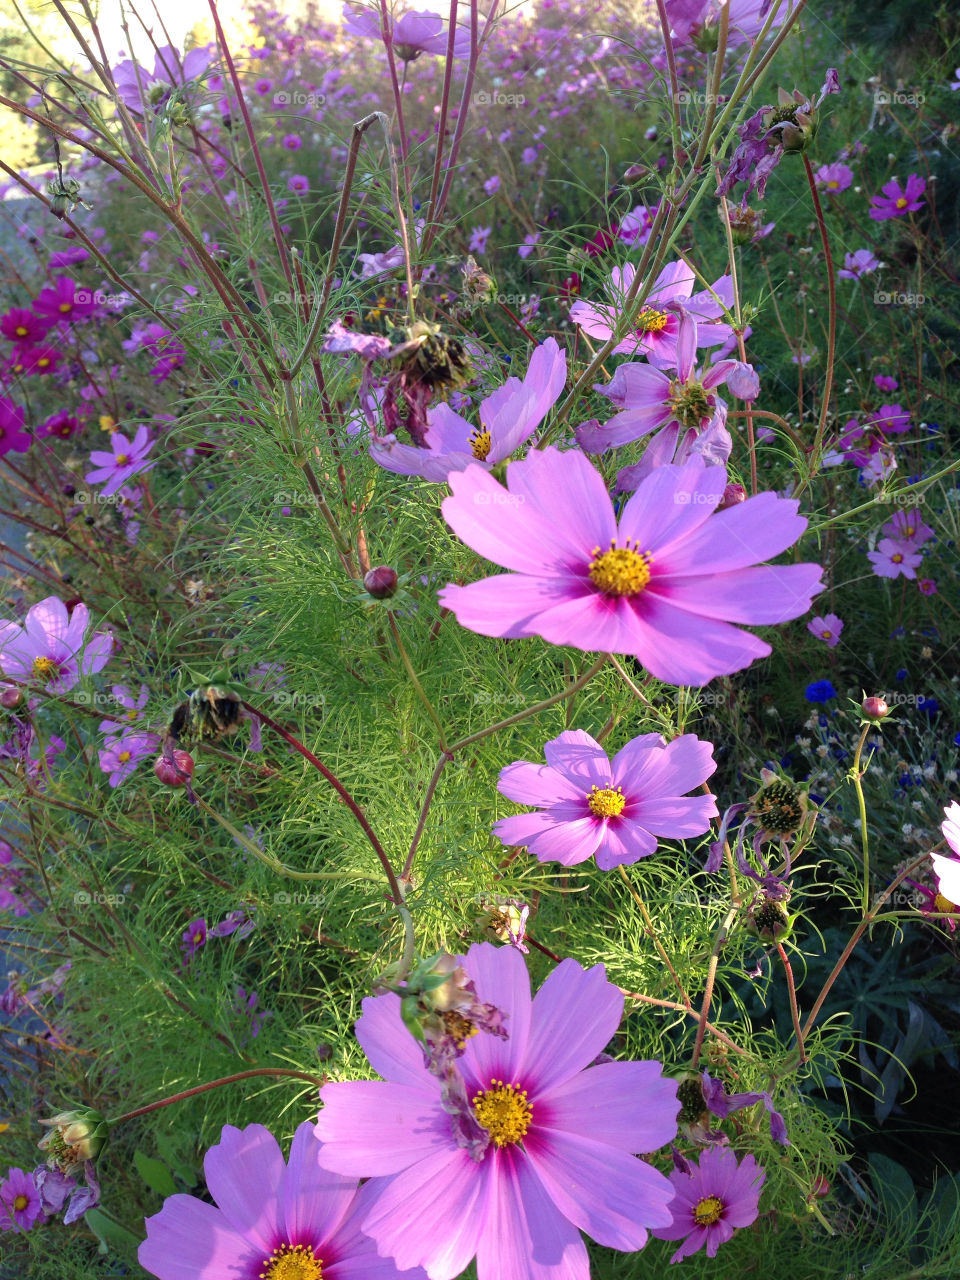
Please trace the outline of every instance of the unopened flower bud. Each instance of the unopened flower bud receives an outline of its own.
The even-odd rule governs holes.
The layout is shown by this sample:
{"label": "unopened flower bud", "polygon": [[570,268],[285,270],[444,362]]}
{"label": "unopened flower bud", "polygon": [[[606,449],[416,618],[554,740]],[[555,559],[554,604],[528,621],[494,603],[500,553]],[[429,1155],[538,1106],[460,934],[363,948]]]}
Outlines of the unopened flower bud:
{"label": "unopened flower bud", "polygon": [[66,1175],[70,1175],[81,1169],[86,1161],[95,1161],[110,1135],[108,1123],[100,1113],[88,1108],[78,1108],[63,1112],[49,1119],[41,1119],[40,1124],[51,1129],[38,1144],[40,1149],[46,1151],[48,1168],[55,1169]]}
{"label": "unopened flower bud", "polygon": [[159,756],[154,765],[154,773],[158,780],[165,785],[174,787],[185,786],[194,773],[194,761],[188,752],[176,748],[172,753],[172,757]]}
{"label": "unopened flower bud", "polygon": [[734,506],[738,505],[746,500],[747,494],[744,486],[736,483],[728,483],[725,487],[721,501],[718,505],[717,510],[724,510]]}
{"label": "unopened flower bud", "polygon": [[861,711],[864,717],[870,721],[879,722],[888,716],[890,709],[884,698],[879,696],[864,697],[861,706]]}
{"label": "unopened flower bud", "polygon": [[23,695],[21,689],[11,686],[0,689],[0,707],[9,710],[14,709],[20,705],[23,700]]}
{"label": "unopened flower bud", "polygon": [[482,304],[490,301],[495,297],[497,290],[496,282],[488,273],[482,270],[471,255],[461,269],[463,280],[462,292],[466,301],[471,304]]}
{"label": "unopened flower bud", "polygon": [[395,593],[398,583],[398,575],[392,567],[386,566],[377,566],[369,570],[364,576],[363,583],[366,590],[373,598],[380,600],[390,599]]}

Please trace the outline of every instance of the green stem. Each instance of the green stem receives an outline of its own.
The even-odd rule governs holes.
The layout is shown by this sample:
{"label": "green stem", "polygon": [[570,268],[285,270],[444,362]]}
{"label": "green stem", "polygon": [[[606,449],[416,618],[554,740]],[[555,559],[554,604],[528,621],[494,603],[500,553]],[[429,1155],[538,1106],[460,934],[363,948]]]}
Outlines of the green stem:
{"label": "green stem", "polygon": [[269,1068],[256,1068],[208,1082],[133,1110],[107,1122],[110,1127],[152,1112],[189,1098],[220,1087],[247,1079],[263,1076],[297,1078],[319,1086],[325,1083],[325,1079],[293,1069]]}
{"label": "green stem", "polygon": [[870,904],[870,876],[869,839],[867,825],[867,813],[862,781],[865,770],[861,772],[860,766],[862,753],[867,737],[873,725],[865,722],[858,742],[849,776],[854,786],[858,801],[860,820],[864,884],[863,889],[863,910],[865,917],[868,913]]}

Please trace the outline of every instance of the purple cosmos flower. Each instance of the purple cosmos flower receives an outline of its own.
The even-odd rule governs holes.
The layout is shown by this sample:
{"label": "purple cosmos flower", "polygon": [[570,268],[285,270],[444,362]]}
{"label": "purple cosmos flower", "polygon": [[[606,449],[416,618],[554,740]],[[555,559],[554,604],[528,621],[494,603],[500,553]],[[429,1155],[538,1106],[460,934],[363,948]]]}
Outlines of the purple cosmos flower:
{"label": "purple cosmos flower", "polygon": [[851,185],[853,180],[853,172],[847,165],[840,163],[821,166],[814,174],[817,184],[832,193],[838,193],[848,189]]}
{"label": "purple cosmos flower", "polygon": [[288,179],[287,186],[289,190],[295,194],[302,195],[308,193],[310,188],[309,180],[305,175],[295,174]]}
{"label": "purple cosmos flower", "polygon": [[587,453],[598,453],[642,438],[652,432],[657,433],[647,446],[641,462],[618,473],[618,490],[633,488],[655,468],[670,462],[682,462],[693,453],[702,453],[705,460],[716,465],[727,462],[733,442],[726,427],[726,404],[712,392],[734,375],[739,375],[741,389],[752,399],[756,380],[752,368],[731,360],[722,360],[705,370],[695,372],[698,324],[687,313],[681,316],[676,345],[676,377],[648,364],[635,361],[618,366],[609,385],[594,388],[623,410],[603,424],[585,423],[576,432],[577,441]]}
{"label": "purple cosmos flower", "polygon": [[104,496],[114,494],[134,476],[142,474],[152,469],[156,462],[146,460],[156,441],[151,440],[148,427],[141,425],[132,441],[117,430],[110,437],[111,452],[94,450],[89,456],[94,469],[84,475],[84,479],[89,483],[97,484],[107,481],[102,491]]}
{"label": "purple cosmos flower", "polygon": [[31,1176],[19,1168],[9,1168],[6,1179],[0,1185],[0,1230],[29,1231],[38,1220],[43,1219],[43,1209],[38,1191]]}
{"label": "purple cosmos flower", "polygon": [[[695,278],[691,269],[680,260],[666,266],[652,286],[636,322],[636,329],[613,348],[613,354],[645,355],[660,368],[675,368],[678,362],[678,342],[681,325],[681,313],[678,304],[697,321],[712,322],[696,324],[694,329],[697,347],[712,347],[724,342],[733,335],[729,325],[717,322],[725,309],[733,306],[731,276],[723,276],[710,289],[693,296]],[[570,318],[590,336],[606,340],[614,334],[625,297],[635,278],[635,268],[629,263],[623,268],[613,268],[608,288],[611,304],[593,304],[579,300],[570,307]]]}
{"label": "purple cosmos flower", "polygon": [[0,620],[0,667],[7,676],[43,683],[51,694],[68,693],[83,676],[97,673],[106,665],[113,647],[111,635],[96,633],[86,642],[85,635],[89,621],[87,606],[77,603],[69,615],[63,602],[52,596],[29,608],[22,626]]}
{"label": "purple cosmos flower", "polygon": [[807,629],[812,635],[825,642],[829,648],[837,647],[844,625],[843,621],[836,614],[830,613],[822,617],[818,616],[813,618],[807,625]]}
{"label": "purple cosmos flower", "polygon": [[916,568],[922,563],[922,555],[914,552],[908,544],[901,543],[889,538],[883,538],[878,542],[876,550],[868,552],[868,558],[874,566],[874,575],[892,579],[902,575],[910,580],[916,577]]}
{"label": "purple cosmos flower", "polygon": [[121,62],[112,72],[119,96],[128,108],[139,113],[148,110],[156,113],[170,100],[175,88],[181,88],[185,82],[198,78],[211,64],[213,54],[209,46],[195,48],[182,57],[175,47],[169,45],[158,48],[153,68],[150,72],[128,60]]}
{"label": "purple cosmos flower", "polygon": [[881,531],[886,538],[915,548],[921,546],[934,536],[934,530],[922,521],[918,507],[899,509]]}
{"label": "purple cosmos flower", "polygon": [[723,1120],[732,1113],[762,1102],[769,1116],[771,1138],[781,1145],[790,1146],[785,1123],[782,1116],[775,1108],[770,1093],[765,1091],[755,1091],[732,1094],[727,1094],[722,1080],[711,1078],[708,1072],[704,1071],[702,1077],[705,1105],[710,1112]]}
{"label": "purple cosmos flower", "polygon": [[484,191],[489,195],[493,195],[499,189],[501,182],[499,175],[494,174],[483,183]]}
{"label": "purple cosmos flower", "polygon": [[362,264],[361,273],[361,278],[369,278],[395,269],[403,265],[404,259],[403,249],[398,245],[382,253],[374,254],[359,254],[359,260]]}
{"label": "purple cosmos flower", "polygon": [[637,206],[624,216],[620,223],[617,233],[618,237],[627,244],[643,246],[647,243],[658,206],[648,207],[642,204]]}
{"label": "purple cosmos flower", "polygon": [[198,917],[191,921],[188,925],[182,936],[181,950],[185,961],[189,961],[198,950],[206,943],[208,934],[206,921],[204,917]]}
{"label": "purple cosmos flower", "polygon": [[930,855],[937,881],[939,893],[951,904],[960,904],[960,804],[952,802],[944,810],[944,821],[941,827],[942,832],[953,853],[953,857],[934,853]]}
{"label": "purple cosmos flower", "polygon": [[332,322],[322,350],[330,352],[355,352],[366,360],[383,357],[392,350],[393,345],[388,338],[381,335],[363,333],[347,329],[340,320]]}
{"label": "purple cosmos flower", "polygon": [[[589,1275],[582,1230],[606,1246],[626,1250],[641,1249],[651,1227],[667,1226],[671,1187],[663,1175],[634,1155],[657,1150],[676,1135],[677,1084],[663,1077],[658,1061],[593,1063],[615,1033],[623,1012],[623,994],[607,980],[602,965],[585,970],[569,958],[556,967],[532,1000],[525,961],[515,948],[475,944],[463,961],[483,1000],[495,1002],[506,1014],[509,1039],[476,1034],[455,1063],[462,1075],[462,1111],[458,1117],[444,1109],[443,1083],[426,1069],[419,1045],[402,1024],[399,996],[389,994],[365,1000],[356,1032],[371,1064],[386,1081],[333,1083],[323,1087],[316,1133],[323,1141],[318,1160],[324,1168],[371,1179],[363,1188],[361,1227],[401,1269],[422,1265],[432,1280],[454,1280],[476,1256],[478,1280],[562,1280]],[[466,1124],[477,1137],[471,1154],[462,1131]]]}
{"label": "purple cosmos flower", "polygon": [[135,732],[121,732],[119,736],[109,739],[104,747],[98,751],[100,768],[108,777],[110,787],[115,788],[135,771],[138,765],[143,759],[156,753],[162,741],[158,734],[133,731]]}
{"label": "purple cosmos flower", "polygon": [[926,202],[921,198],[926,188],[926,180],[915,173],[907,177],[906,184],[903,188],[897,180],[893,179],[882,187],[882,195],[876,195],[871,198],[869,216],[873,220],[879,221],[892,219],[920,209]]}
{"label": "purple cosmos flower", "polygon": [[517,761],[502,769],[497,790],[516,803],[537,806],[539,812],[500,819],[492,830],[507,846],[524,846],[541,861],[554,860],[571,867],[593,856],[602,870],[633,863],[656,852],[659,839],[681,839],[705,834],[718,812],[714,795],[689,796],[685,793],[701,786],[716,769],[711,744],[686,734],[666,744],[660,733],[640,735],[625,745],[611,761],[600,745],[586,732],[567,731],[544,745],[547,766]]}
{"label": "purple cosmos flower", "polygon": [[[313,1123],[305,1120],[296,1130],[287,1163],[274,1136],[264,1126],[223,1127],[219,1143],[208,1150],[203,1161],[207,1186],[215,1205],[181,1193],[168,1198],[160,1212],[146,1219],[146,1240],[139,1246],[138,1259],[145,1271],[161,1280],[224,1280],[227,1276],[251,1280],[365,1280],[401,1280],[392,1263],[377,1256],[373,1243],[359,1232],[360,1207],[355,1180],[327,1172],[317,1163],[320,1145],[312,1134]],[[420,1270],[404,1272],[404,1280],[427,1280]]]}
{"label": "purple cosmos flower", "polygon": [[44,438],[54,437],[64,439],[69,439],[80,430],[80,423],[77,417],[70,414],[65,410],[59,410],[44,421],[37,429],[37,436]]}
{"label": "purple cosmos flower", "polygon": [[553,338],[549,338],[533,352],[524,380],[511,378],[480,402],[478,413],[480,425],[475,427],[443,402],[428,410],[424,448],[402,444],[393,436],[375,440],[370,445],[370,456],[384,468],[398,474],[417,475],[433,481],[445,481],[452,471],[460,471],[477,461],[487,470],[509,458],[536,430],[563,390],[566,378],[566,356]]}
{"label": "purple cosmos flower", "polygon": [[287,134],[282,137],[281,142],[281,146],[285,149],[293,151],[301,148],[303,144],[302,139],[299,135]]}
{"label": "purple cosmos flower", "polygon": [[44,1213],[51,1216],[58,1215],[67,1206],[62,1220],[65,1225],[70,1225],[99,1203],[100,1189],[93,1162],[87,1160],[83,1166],[86,1185],[78,1183],[73,1176],[63,1173],[59,1169],[40,1166],[33,1171],[32,1177],[37,1189]]}
{"label": "purple cosmos flower", "polygon": [[865,274],[873,273],[884,265],[875,257],[869,249],[860,249],[845,254],[844,267],[838,271],[838,278],[851,279],[859,279]]}
{"label": "purple cosmos flower", "polygon": [[81,246],[77,245],[69,248],[51,253],[47,263],[49,270],[60,270],[76,266],[89,259],[90,255],[86,249]]}
{"label": "purple cosmos flower", "polygon": [[30,310],[22,308],[10,308],[0,319],[0,333],[14,343],[28,346],[42,342],[50,328],[50,321],[35,314]]}
{"label": "purple cosmos flower", "polygon": [[821,585],[819,565],[768,566],[758,563],[791,547],[806,527],[796,502],[765,492],[717,513],[726,483],[725,467],[706,467],[701,459],[657,468],[623,507],[618,525],[603,479],[583,455],[550,447],[508,465],[506,489],[476,464],[449,477],[453,495],[443,502],[443,515],[454,532],[472,549],[512,571],[465,586],[448,585],[440,592],[440,602],[455,613],[461,625],[481,634],[514,638],[538,634],[549,642],[595,651],[634,654],[660,681],[701,686],[719,674],[729,674],[770,653],[767,643],[729,623],[780,624],[804,614]]}
{"label": "purple cosmos flower", "polygon": [[886,393],[891,393],[897,390],[899,385],[898,381],[893,377],[886,375],[875,375],[873,380],[878,389]]}
{"label": "purple cosmos flower", "polygon": [[765,1173],[750,1154],[739,1163],[731,1150],[718,1146],[702,1151],[698,1166],[688,1166],[688,1170],[677,1169],[669,1176],[675,1195],[670,1207],[674,1219],[671,1227],[655,1229],[653,1233],[659,1239],[684,1242],[669,1261],[676,1263],[705,1247],[709,1258],[715,1257],[720,1244],[729,1241],[737,1228],[748,1226],[756,1220]]}
{"label": "purple cosmos flower", "polygon": [[492,230],[492,226],[478,226],[472,230],[468,246],[469,253],[485,254],[487,242]]}
{"label": "purple cosmos flower", "polygon": [[243,940],[251,934],[255,927],[255,922],[246,909],[239,909],[229,913],[223,920],[209,930],[209,936],[221,938],[236,934],[238,940]]}
{"label": "purple cosmos flower", "polygon": [[61,276],[54,280],[52,287],[42,290],[33,304],[34,311],[50,325],[72,322],[76,320],[87,319],[98,311],[99,307],[96,294],[90,290],[82,288],[71,277]]}
{"label": "purple cosmos flower", "polygon": [[529,257],[541,238],[541,232],[534,232],[526,236],[523,242],[518,248],[517,252],[519,257],[525,259]]}
{"label": "purple cosmos flower", "polygon": [[50,374],[56,371],[63,357],[60,351],[50,346],[39,346],[26,349],[17,349],[7,362],[7,370],[19,376],[40,376]]}
{"label": "purple cosmos flower", "polygon": [[[399,57],[406,62],[415,60],[421,53],[446,54],[448,38],[442,17],[429,11],[412,11],[403,14],[394,24],[389,33],[389,38]],[[348,2],[343,9],[343,23],[345,30],[352,34],[375,39],[383,38],[380,15]],[[470,32],[460,27],[455,35],[454,58],[468,57],[470,49]]]}
{"label": "purple cosmos flower", "polygon": [[922,578],[918,580],[918,588],[923,595],[928,596],[936,595],[938,590],[936,580],[931,578]]}
{"label": "purple cosmos flower", "polygon": [[28,452],[33,438],[24,430],[25,412],[23,407],[17,405],[6,397],[0,396],[0,457],[11,451],[21,453]]}
{"label": "purple cosmos flower", "polygon": [[149,698],[149,691],[146,685],[142,684],[139,692],[139,696],[135,699],[127,686],[119,684],[111,687],[111,693],[116,700],[125,710],[125,720],[102,720],[98,727],[100,732],[106,736],[124,733],[131,725],[140,719],[140,712],[146,704]]}

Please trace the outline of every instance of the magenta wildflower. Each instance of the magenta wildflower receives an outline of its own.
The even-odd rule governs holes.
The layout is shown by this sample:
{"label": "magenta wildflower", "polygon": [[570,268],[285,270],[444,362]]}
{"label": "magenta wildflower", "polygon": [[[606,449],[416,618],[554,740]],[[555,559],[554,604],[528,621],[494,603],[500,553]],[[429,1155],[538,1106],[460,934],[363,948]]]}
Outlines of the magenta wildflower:
{"label": "magenta wildflower", "polygon": [[869,249],[860,249],[845,254],[844,265],[838,272],[838,277],[846,279],[859,279],[865,274],[873,273],[884,265],[875,257]]}
{"label": "magenta wildflower", "polygon": [[882,187],[882,195],[872,196],[869,212],[870,218],[877,221],[892,219],[920,209],[926,202],[921,198],[926,188],[926,180],[915,174],[910,174],[904,187],[894,178]]}
{"label": "magenta wildflower", "polygon": [[[678,342],[681,324],[680,306],[698,322],[695,326],[696,347],[710,347],[725,342],[732,334],[731,326],[718,322],[725,308],[733,306],[731,276],[723,276],[708,290],[693,295],[695,279],[692,269],[680,260],[666,266],[652,285],[635,324],[636,328],[613,348],[613,354],[646,355],[658,368],[675,368],[678,362]],[[625,297],[635,279],[635,269],[630,263],[623,268],[612,269],[608,290],[611,302],[594,304],[579,300],[570,307],[570,318],[590,336],[606,340],[615,333]]]}
{"label": "magenta wildflower", "polygon": [[471,253],[481,254],[485,253],[488,239],[492,230],[492,226],[477,226],[472,230],[467,250]]}
{"label": "magenta wildflower", "polygon": [[284,149],[291,150],[299,150],[303,144],[302,139],[299,135],[287,134],[281,140],[281,145]]}
{"label": "magenta wildflower", "polygon": [[[356,1181],[327,1172],[318,1164],[320,1145],[312,1134],[313,1123],[305,1120],[296,1130],[287,1163],[274,1136],[264,1126],[223,1127],[219,1143],[208,1150],[203,1161],[206,1183],[214,1204],[181,1193],[167,1198],[160,1212],[146,1219],[146,1240],[139,1246],[138,1259],[145,1271],[161,1280],[224,1280],[321,1280],[396,1280],[401,1280],[392,1263],[377,1256],[373,1243],[359,1231],[360,1206]],[[421,1271],[404,1272],[404,1280],[426,1280]]]}
{"label": "magenta wildflower", "polygon": [[894,378],[888,375],[875,375],[873,380],[878,389],[886,393],[891,393],[897,390],[899,385],[898,381]]}
{"label": "magenta wildflower", "polygon": [[921,593],[927,596],[931,596],[937,593],[937,583],[935,579],[929,578],[921,578],[918,582],[918,587]]}
{"label": "magenta wildflower", "polygon": [[660,839],[682,839],[704,834],[718,812],[714,795],[687,796],[687,792],[700,787],[716,769],[711,744],[685,734],[666,744],[661,734],[651,733],[632,738],[611,761],[600,745],[586,732],[566,731],[544,745],[547,766],[518,760],[502,769],[497,790],[516,803],[536,806],[539,812],[500,819],[492,830],[507,846],[523,846],[541,861],[555,860],[568,867],[593,857],[602,870],[633,863],[656,852]]}
{"label": "magenta wildflower", "polygon": [[730,1114],[761,1102],[769,1117],[771,1139],[786,1147],[791,1145],[782,1115],[776,1110],[770,1093],[766,1091],[756,1091],[728,1094],[722,1081],[711,1077],[705,1070],[702,1075],[702,1082],[705,1104],[708,1111],[722,1119],[727,1118]]}
{"label": "magenta wildflower", "polygon": [[45,420],[37,429],[37,436],[44,438],[54,437],[68,440],[80,430],[80,423],[77,417],[64,410],[59,410]]}
{"label": "magenta wildflower", "polygon": [[910,430],[910,411],[903,410],[900,404],[884,404],[867,418],[864,424],[865,429],[879,431],[885,435],[894,434],[902,434]]}
{"label": "magenta wildflower", "polygon": [[[401,1270],[422,1265],[431,1280],[454,1280],[476,1256],[478,1280],[584,1280],[590,1272],[581,1230],[608,1247],[634,1251],[646,1244],[649,1228],[668,1226],[671,1189],[664,1175],[634,1155],[657,1150],[677,1134],[677,1081],[665,1079],[658,1061],[594,1063],[618,1028],[625,1001],[599,964],[586,971],[570,958],[558,965],[532,999],[525,962],[517,949],[475,944],[463,961],[482,999],[495,1002],[507,1014],[508,1040],[485,1035],[471,1036],[456,1064],[461,1074],[462,1112],[458,1117],[444,1109],[444,1084],[426,1069],[419,1046],[402,1024],[399,997],[392,993],[365,1000],[356,1032],[372,1066],[385,1081],[326,1084],[317,1129],[320,1166],[371,1180],[363,1188],[361,1228]],[[466,1123],[481,1140],[470,1153],[461,1132]]]}
{"label": "magenta wildflower", "polygon": [[125,710],[125,720],[106,719],[100,722],[98,727],[100,732],[106,736],[121,734],[127,731],[131,725],[140,719],[140,713],[149,699],[149,691],[145,683],[141,685],[139,696],[135,699],[127,686],[119,684],[111,687],[111,693],[116,700]]}
{"label": "magenta wildflower", "polygon": [[90,461],[95,468],[85,474],[84,479],[89,483],[97,484],[107,481],[101,493],[105,496],[115,493],[133,477],[149,471],[156,464],[145,460],[156,442],[150,439],[149,430],[145,425],[141,425],[132,441],[117,430],[110,437],[111,452],[94,450],[90,455]]}
{"label": "magenta wildflower", "polygon": [[526,259],[532,254],[533,250],[539,242],[541,238],[541,231],[528,234],[517,250],[518,256],[522,259]]}
{"label": "magenta wildflower", "polygon": [[143,759],[154,754],[162,743],[159,734],[136,731],[131,732],[127,731],[107,741],[104,747],[99,750],[98,755],[101,772],[108,774],[109,785],[114,788],[132,774]]}
{"label": "magenta wildflower", "polygon": [[449,477],[453,495],[443,502],[443,515],[454,532],[472,549],[512,571],[465,586],[447,585],[439,596],[462,625],[481,634],[513,638],[540,635],[549,642],[595,651],[634,654],[658,680],[701,686],[716,676],[739,670],[771,652],[767,643],[729,623],[780,624],[804,614],[821,586],[820,565],[764,565],[759,562],[791,547],[806,527],[796,502],[765,492],[724,511],[715,511],[727,484],[724,467],[706,467],[701,459],[657,468],[623,507],[618,524],[602,477],[582,454],[550,447],[508,465],[506,489],[476,464]]}
{"label": "magenta wildflower", "polygon": [[452,471],[461,471],[475,461],[488,470],[511,456],[536,430],[563,390],[566,378],[566,356],[553,338],[549,338],[533,352],[524,380],[512,377],[483,400],[478,407],[479,426],[474,426],[442,402],[428,409],[425,447],[402,444],[393,435],[372,441],[369,453],[385,469],[401,474],[418,475],[433,481],[446,480]]}
{"label": "magenta wildflower", "polygon": [[99,308],[96,294],[92,290],[81,288],[71,277],[61,276],[54,280],[52,287],[42,290],[33,304],[34,312],[49,324],[66,323],[88,318],[97,312]]}
{"label": "magenta wildflower", "polygon": [[501,182],[499,175],[495,174],[484,181],[483,186],[485,192],[489,195],[493,195],[499,189]]}
{"label": "magenta wildflower", "polygon": [[29,376],[40,376],[53,373],[57,370],[63,358],[62,352],[52,346],[40,345],[42,346],[19,349],[11,356],[7,366],[8,370],[18,375]]}
{"label": "magenta wildflower", "polygon": [[0,334],[17,344],[30,345],[42,342],[50,327],[50,322],[27,309],[14,307],[9,309],[0,319]]}
{"label": "magenta wildflower", "polygon": [[189,961],[200,948],[206,944],[208,933],[205,917],[198,917],[191,921],[182,935],[181,948],[185,961]]}
{"label": "magenta wildflower", "polygon": [[22,626],[0,620],[0,668],[9,677],[42,683],[52,695],[69,692],[83,676],[97,673],[106,665],[113,647],[111,635],[97,633],[85,639],[90,616],[84,603],[77,603],[70,614],[61,600],[52,596],[29,608]]}
{"label": "magenta wildflower", "polygon": [[669,1177],[675,1193],[670,1206],[674,1221],[670,1227],[655,1229],[653,1233],[659,1239],[684,1242],[669,1261],[676,1264],[705,1246],[708,1258],[714,1258],[719,1246],[732,1238],[735,1229],[751,1225],[758,1216],[760,1192],[766,1175],[751,1155],[747,1154],[739,1164],[735,1154],[727,1148],[716,1146],[703,1151],[698,1164],[687,1171],[676,1169]]}
{"label": "magenta wildflower", "polygon": [[828,648],[834,648],[838,644],[844,625],[843,621],[835,614],[830,613],[822,617],[818,616],[813,618],[807,625],[808,632],[826,643]]}
{"label": "magenta wildflower", "polygon": [[302,195],[308,193],[310,188],[309,180],[305,175],[295,174],[288,179],[287,186],[289,190],[295,194]]}
{"label": "magenta wildflower", "polygon": [[[403,13],[388,32],[388,37],[400,58],[407,62],[415,60],[421,53],[446,54],[448,38],[443,18],[429,11]],[[352,34],[370,38],[383,38],[380,15],[355,4],[348,3],[343,6],[343,23],[346,30]],[[454,36],[454,58],[468,57],[470,49],[470,32],[461,26]]]}
{"label": "magenta wildflower", "polygon": [[202,75],[212,62],[212,53],[209,47],[197,47],[182,56],[175,47],[169,45],[158,48],[151,72],[127,59],[112,70],[119,96],[129,109],[139,112],[149,110],[155,113],[168,103],[175,89],[182,91],[183,84]]}
{"label": "magenta wildflower", "polygon": [[0,396],[0,457],[11,451],[21,453],[28,452],[33,438],[24,430],[25,410],[6,397]]}
{"label": "magenta wildflower", "polygon": [[31,1176],[19,1168],[9,1168],[6,1179],[0,1183],[0,1230],[28,1231],[44,1215],[39,1193]]}
{"label": "magenta wildflower", "polygon": [[822,166],[815,172],[814,176],[817,183],[830,193],[838,193],[848,189],[851,185],[853,180],[853,172],[847,165],[840,163],[834,163],[829,165]]}
{"label": "magenta wildflower", "polygon": [[883,526],[881,531],[886,538],[916,548],[922,545],[934,536],[934,530],[924,522],[917,507],[899,509],[890,520]]}
{"label": "magenta wildflower", "polygon": [[242,908],[231,912],[219,923],[209,930],[209,936],[220,938],[226,937],[236,934],[237,940],[243,940],[251,934],[255,927],[255,922],[246,909]]}
{"label": "magenta wildflower", "polygon": [[382,253],[372,254],[360,253],[357,259],[363,264],[361,268],[361,278],[369,278],[393,270],[403,265],[404,259],[402,247],[396,246]]}
{"label": "magenta wildflower", "polygon": [[902,575],[910,580],[916,577],[916,568],[922,563],[922,555],[911,550],[909,545],[895,541],[890,538],[883,538],[878,542],[876,550],[868,552],[868,558],[874,566],[873,571],[876,576],[892,579]]}

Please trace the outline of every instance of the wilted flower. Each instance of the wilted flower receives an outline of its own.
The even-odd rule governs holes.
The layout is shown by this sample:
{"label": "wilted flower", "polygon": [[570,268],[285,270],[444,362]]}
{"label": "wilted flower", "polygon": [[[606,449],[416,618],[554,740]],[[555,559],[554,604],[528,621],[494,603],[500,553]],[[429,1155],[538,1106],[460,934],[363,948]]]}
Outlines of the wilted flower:
{"label": "wilted flower", "polygon": [[60,1113],[52,1118],[40,1120],[40,1124],[51,1130],[39,1143],[39,1148],[47,1153],[47,1166],[71,1177],[83,1168],[86,1163],[96,1161],[109,1136],[109,1125],[99,1112],[85,1106]]}

